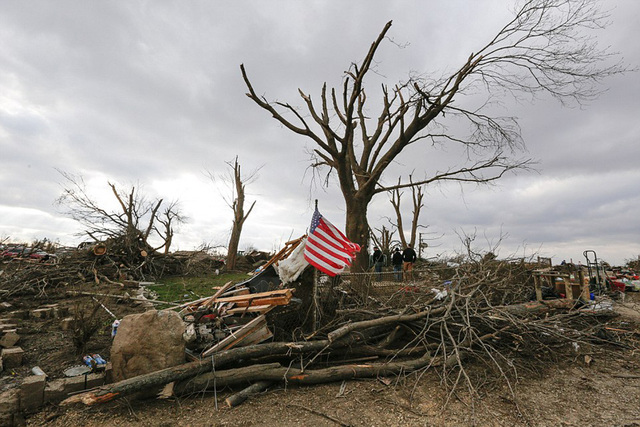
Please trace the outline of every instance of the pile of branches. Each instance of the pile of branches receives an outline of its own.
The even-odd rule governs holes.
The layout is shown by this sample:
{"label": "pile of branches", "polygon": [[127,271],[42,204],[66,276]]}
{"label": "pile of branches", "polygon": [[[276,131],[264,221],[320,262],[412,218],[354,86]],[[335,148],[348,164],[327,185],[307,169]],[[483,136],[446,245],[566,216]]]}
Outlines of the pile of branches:
{"label": "pile of branches", "polygon": [[[638,347],[631,334],[616,335],[616,329],[606,327],[614,315],[612,311],[600,311],[574,300],[530,301],[526,298],[506,305],[495,305],[496,293],[503,293],[513,275],[500,273],[505,267],[488,261],[459,268],[444,297],[442,293],[416,305],[401,308],[383,307],[356,308],[336,310],[335,316],[306,338],[291,342],[273,342],[221,351],[205,359],[122,381],[70,398],[66,403],[82,402],[92,404],[119,398],[141,390],[174,382],[173,393],[179,395],[201,392],[208,389],[241,385],[247,387],[238,396],[276,384],[305,385],[359,378],[413,373],[418,379],[427,369],[439,372],[450,397],[462,386],[472,398],[479,396],[483,387],[501,380],[511,391],[521,369],[536,369],[570,353],[574,359],[576,349],[603,345],[625,348]],[[233,395],[227,403],[232,406],[238,401]],[[513,289],[512,296],[526,294]],[[346,292],[335,286],[335,292]]]}
{"label": "pile of branches", "polygon": [[39,263],[12,261],[4,264],[0,276],[0,294],[4,297],[23,295],[34,295],[44,297],[51,291],[68,286],[76,286],[90,284],[114,284],[122,286],[128,281],[154,281],[164,276],[188,274],[195,270],[199,271],[205,268],[210,272],[215,266],[221,267],[222,263],[206,254],[198,252],[176,255],[155,252],[150,248],[138,248],[134,249],[118,240],[109,241],[77,250],[59,259],[54,263]]}
{"label": "pile of branches", "polygon": [[78,262],[40,263],[12,262],[4,264],[0,277],[0,294],[3,298],[22,295],[34,295],[38,297],[45,297],[49,291],[61,287],[86,283],[93,280],[94,263],[88,261]]}

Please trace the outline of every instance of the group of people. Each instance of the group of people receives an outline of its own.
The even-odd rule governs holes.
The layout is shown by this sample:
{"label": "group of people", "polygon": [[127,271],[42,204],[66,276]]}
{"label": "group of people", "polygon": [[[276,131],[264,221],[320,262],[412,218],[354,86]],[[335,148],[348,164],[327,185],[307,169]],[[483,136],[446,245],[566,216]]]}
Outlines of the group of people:
{"label": "group of people", "polygon": [[[403,279],[403,271],[406,279],[413,280],[413,266],[417,259],[417,255],[411,244],[410,244],[401,252],[399,248],[395,248],[391,260],[394,273],[394,280],[399,281]],[[374,265],[375,272],[380,276],[383,266],[384,260],[384,256],[382,252],[378,247],[374,247],[374,250],[372,258]]]}

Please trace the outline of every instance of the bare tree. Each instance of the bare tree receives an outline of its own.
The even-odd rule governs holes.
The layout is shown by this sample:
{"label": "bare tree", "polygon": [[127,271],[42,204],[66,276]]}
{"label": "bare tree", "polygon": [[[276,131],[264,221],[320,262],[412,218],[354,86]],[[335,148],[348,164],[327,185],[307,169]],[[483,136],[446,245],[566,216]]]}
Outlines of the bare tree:
{"label": "bare tree", "polygon": [[[232,209],[234,216],[228,247],[228,252],[226,260],[226,269],[232,270],[236,267],[237,254],[243,226],[245,222],[255,205],[256,201],[253,201],[247,212],[244,211],[245,199],[245,186],[257,179],[258,168],[248,175],[243,177],[241,173],[241,166],[238,161],[237,155],[235,161],[225,162],[231,169],[228,175],[223,175],[219,177],[230,187],[231,191],[230,197],[223,196],[228,206]],[[208,173],[209,177],[215,182],[216,178],[212,173]]]}
{"label": "bare tree", "polygon": [[376,228],[377,234],[373,231],[375,230],[371,230],[371,237],[375,245],[379,247],[382,252],[389,258],[391,253],[391,247],[393,240],[394,231],[387,229],[384,225],[380,228]]}
{"label": "bare tree", "polygon": [[[413,207],[410,228],[410,240],[407,242],[404,230],[404,226],[401,208],[401,197],[403,194],[398,187],[389,191],[390,195],[390,201],[394,209],[396,216],[396,223],[391,222],[398,230],[400,242],[403,248],[407,248],[408,244],[415,248],[418,227],[420,227],[419,223],[419,219],[421,211],[424,206],[423,199],[424,197],[423,186],[411,186]],[[401,185],[401,179],[398,180],[398,185]],[[411,175],[408,180],[412,182]]]}
{"label": "bare tree", "polygon": [[[300,89],[299,93],[308,111],[303,113],[289,103],[269,101],[255,91],[242,64],[241,71],[248,90],[247,96],[289,130],[312,140],[315,145],[313,167],[327,166],[337,177],[346,205],[346,234],[353,241],[367,248],[369,233],[367,210],[373,197],[381,192],[445,181],[481,184],[492,183],[511,171],[529,167],[532,160],[515,157],[524,145],[516,117],[494,117],[488,110],[497,98],[511,96],[519,99],[547,93],[564,103],[592,99],[599,93],[597,85],[603,78],[626,71],[619,62],[611,65],[610,59],[616,54],[599,48],[587,31],[605,27],[607,15],[592,0],[527,0],[514,11],[514,16],[485,45],[480,45],[456,71],[445,77],[412,77],[391,87],[383,85],[377,116],[365,90],[365,77],[370,73],[374,58],[393,23],[387,23],[361,62],[352,64],[346,73],[341,94],[323,84],[318,103]],[[466,150],[468,160],[464,165],[428,171],[417,181],[384,186],[385,171],[406,148],[416,143],[436,145],[458,145]],[[446,121],[467,123],[466,135],[447,130]],[[365,270],[367,263],[366,254],[362,253],[355,260],[353,270]],[[485,102],[479,108],[477,102],[482,95]]]}
{"label": "bare tree", "polygon": [[157,216],[157,222],[163,227],[154,227],[155,231],[162,240],[162,245],[154,249],[157,250],[164,248],[164,254],[168,254],[173,240],[175,230],[174,229],[176,225],[186,222],[187,218],[182,213],[178,201],[173,201],[163,210],[162,215]]}
{"label": "bare tree", "polygon": [[[154,251],[164,247],[167,254],[173,236],[172,225],[185,221],[179,211],[178,202],[173,202],[165,210],[160,223],[164,224],[168,221],[170,233],[162,233],[157,229],[156,224],[160,217],[159,213],[163,200],[159,199],[148,201],[134,185],[126,191],[121,191],[112,183],[108,183],[120,209],[114,210],[109,210],[99,204],[88,193],[82,177],[59,171],[67,183],[56,203],[69,209],[67,214],[83,226],[83,233],[96,242],[107,240],[116,241],[121,250],[126,251],[128,256],[136,257],[143,251]],[[158,248],[153,248],[149,242],[152,235],[161,239],[163,243]]]}

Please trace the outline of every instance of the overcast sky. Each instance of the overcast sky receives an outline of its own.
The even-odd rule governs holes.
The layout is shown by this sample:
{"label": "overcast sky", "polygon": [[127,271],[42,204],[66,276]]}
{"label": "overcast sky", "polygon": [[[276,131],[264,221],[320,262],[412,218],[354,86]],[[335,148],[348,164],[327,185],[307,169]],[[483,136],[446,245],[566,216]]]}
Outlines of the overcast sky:
{"label": "overcast sky", "polygon": [[[345,71],[353,61],[360,61],[387,21],[394,23],[378,54],[377,76],[391,85],[415,72],[439,75],[460,66],[470,53],[476,51],[509,19],[509,0],[370,1],[145,1],[4,1],[0,8],[0,237],[15,241],[47,238],[65,244],[78,244],[80,228],[54,202],[61,194],[64,181],[58,170],[83,177],[92,196],[108,207],[113,203],[107,181],[125,188],[136,184],[147,196],[179,201],[189,221],[178,229],[173,249],[189,250],[204,244],[226,244],[233,215],[207,173],[221,174],[236,154],[246,173],[259,168],[259,179],[247,186],[247,201],[257,203],[245,226],[240,248],[279,249],[284,242],[304,234],[312,216],[313,200],[318,198],[321,212],[339,228],[344,228],[344,203],[335,182],[324,188],[308,169],[310,143],[286,130],[246,97],[239,66],[244,63],[257,92],[271,99],[302,106],[298,87],[317,98],[323,82],[339,88]],[[606,80],[602,96],[582,108],[565,108],[550,98],[506,107],[518,116],[527,148],[525,155],[538,161],[535,171],[509,175],[491,188],[440,186],[428,189],[421,221],[435,239],[423,255],[429,257],[460,251],[459,234],[477,233],[477,248],[488,250],[499,242],[500,257],[538,255],[584,262],[583,250],[594,249],[600,258],[617,265],[640,254],[640,76],[635,71]],[[640,65],[640,0],[603,0],[602,5],[611,11],[611,25],[596,34],[601,47],[611,46],[631,68]],[[447,151],[419,148],[399,158],[394,170],[406,175],[433,163],[453,161]],[[379,228],[392,211],[387,196],[379,195],[369,209],[370,224]],[[403,208],[409,217],[411,205]]]}

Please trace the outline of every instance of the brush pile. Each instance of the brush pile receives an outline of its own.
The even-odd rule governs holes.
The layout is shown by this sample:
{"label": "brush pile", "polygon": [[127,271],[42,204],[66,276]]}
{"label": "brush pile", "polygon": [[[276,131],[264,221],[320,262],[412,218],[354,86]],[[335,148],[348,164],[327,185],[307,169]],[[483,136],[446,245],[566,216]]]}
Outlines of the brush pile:
{"label": "brush pile", "polygon": [[[70,398],[66,403],[81,402],[92,404],[126,396],[143,388],[171,384],[170,394],[184,395],[227,386],[248,387],[227,402],[232,407],[255,391],[279,384],[305,385],[359,378],[417,374],[427,370],[437,370],[441,375],[443,385],[453,394],[458,387],[465,387],[471,396],[478,396],[483,388],[502,380],[511,387],[521,369],[537,369],[545,364],[567,358],[575,361],[588,356],[597,345],[612,348],[635,348],[639,345],[632,330],[622,328],[616,322],[614,313],[607,304],[567,299],[532,301],[533,287],[527,265],[491,259],[483,259],[425,275],[411,286],[410,299],[404,284],[395,284],[396,291],[382,299],[375,291],[380,284],[366,281],[362,275],[346,275],[337,280],[318,281],[319,311],[307,313],[313,320],[304,322],[307,332],[293,341],[278,341],[205,351],[195,361],[119,382]],[[212,298],[218,304],[226,301]]]}

